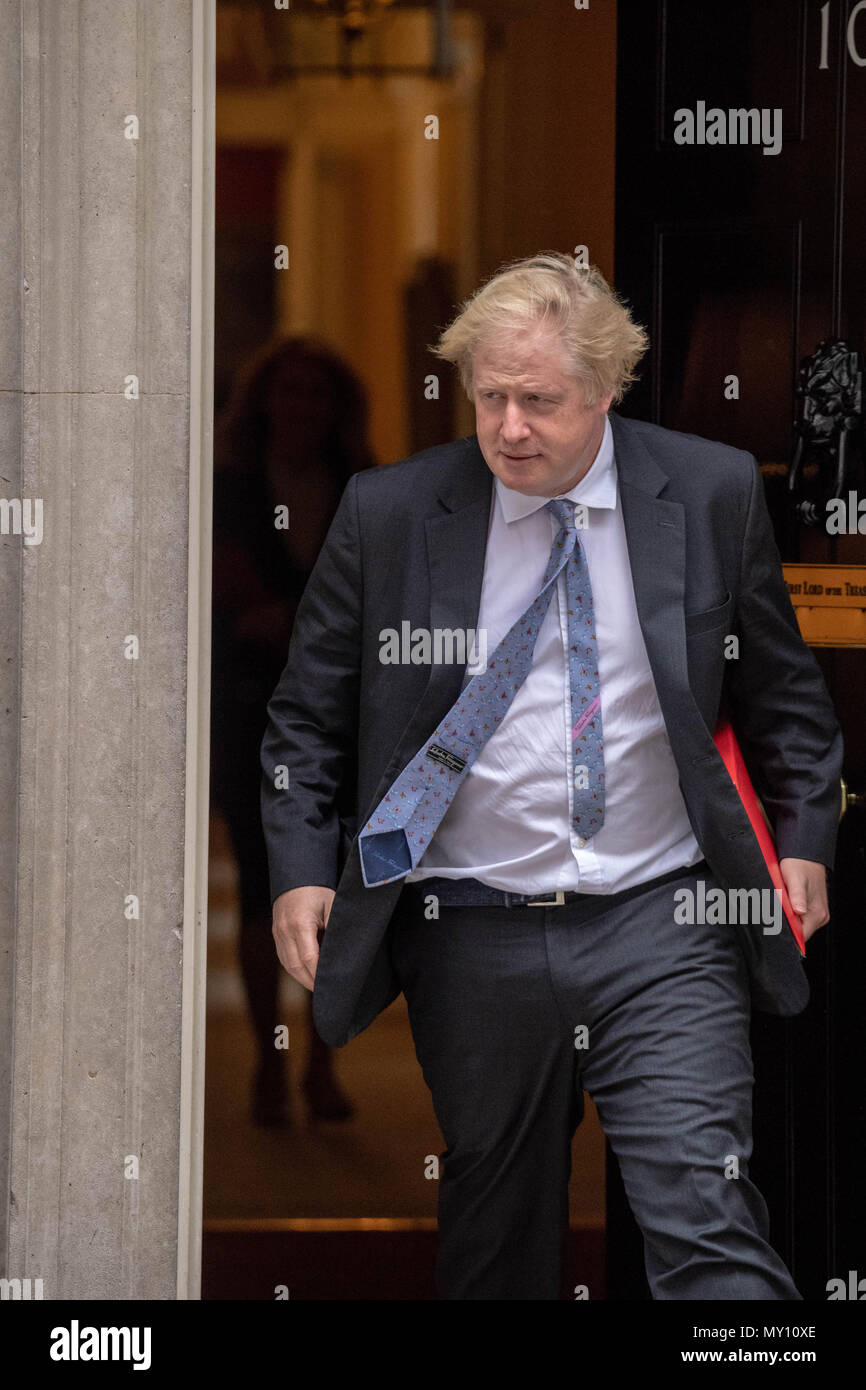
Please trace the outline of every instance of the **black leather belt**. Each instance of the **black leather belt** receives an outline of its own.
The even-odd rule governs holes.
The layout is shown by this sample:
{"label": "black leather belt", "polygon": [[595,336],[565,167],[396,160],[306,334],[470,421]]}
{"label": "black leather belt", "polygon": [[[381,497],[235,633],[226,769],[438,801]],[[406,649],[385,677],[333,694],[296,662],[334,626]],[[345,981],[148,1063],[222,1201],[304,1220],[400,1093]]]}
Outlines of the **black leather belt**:
{"label": "black leather belt", "polygon": [[699,873],[710,868],[703,859],[694,865],[679,868],[616,893],[606,894],[559,890],[549,893],[526,895],[495,889],[473,878],[450,879],[431,877],[406,884],[403,892],[422,899],[432,894],[436,897],[440,906],[465,907],[535,907],[550,908],[578,902],[607,900],[618,904],[679,878]]}

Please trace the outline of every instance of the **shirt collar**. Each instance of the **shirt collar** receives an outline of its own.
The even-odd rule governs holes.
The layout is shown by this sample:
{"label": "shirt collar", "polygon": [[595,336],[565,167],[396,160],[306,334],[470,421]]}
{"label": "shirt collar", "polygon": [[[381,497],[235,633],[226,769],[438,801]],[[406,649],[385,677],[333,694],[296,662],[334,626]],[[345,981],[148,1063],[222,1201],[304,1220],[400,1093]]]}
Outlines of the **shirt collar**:
{"label": "shirt collar", "polygon": [[[612,509],[616,507],[617,489],[612,430],[609,418],[605,415],[605,424],[603,438],[592,464],[587,472],[574,487],[561,496],[588,506]],[[544,507],[550,498],[528,495],[508,489],[497,476],[494,480],[497,495],[505,521],[509,523],[531,514]]]}

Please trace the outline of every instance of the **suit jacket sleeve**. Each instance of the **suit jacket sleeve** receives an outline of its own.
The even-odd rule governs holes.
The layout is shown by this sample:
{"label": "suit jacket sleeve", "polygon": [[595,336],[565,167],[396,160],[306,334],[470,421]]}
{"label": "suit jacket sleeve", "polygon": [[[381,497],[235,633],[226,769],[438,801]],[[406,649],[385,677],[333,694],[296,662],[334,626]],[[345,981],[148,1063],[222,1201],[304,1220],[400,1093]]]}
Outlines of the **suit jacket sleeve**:
{"label": "suit jacket sleeve", "polygon": [[[261,809],[269,862],[271,902],[284,891],[309,884],[336,888],[340,871],[341,842],[346,838],[345,821],[354,808],[361,645],[362,575],[356,475],[348,484],[299,604],[285,667],[268,706],[268,723],[261,749]],[[288,788],[275,787],[275,768],[287,768]]]}
{"label": "suit jacket sleeve", "polygon": [[747,510],[738,601],[740,657],[729,662],[728,694],[733,723],[754,784],[774,828],[779,858],[796,857],[833,865],[839,809],[842,762],[842,737],[818,663],[801,636],[782,572],[757,463],[751,455],[752,481]]}

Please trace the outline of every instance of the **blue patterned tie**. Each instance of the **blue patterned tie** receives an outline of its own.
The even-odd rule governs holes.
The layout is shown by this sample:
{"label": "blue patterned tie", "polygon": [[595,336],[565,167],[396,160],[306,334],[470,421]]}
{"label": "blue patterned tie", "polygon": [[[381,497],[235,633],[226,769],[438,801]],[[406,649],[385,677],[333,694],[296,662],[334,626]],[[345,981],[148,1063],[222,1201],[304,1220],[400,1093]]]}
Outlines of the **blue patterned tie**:
{"label": "blue patterned tie", "polygon": [[602,827],[604,812],[604,771],[597,647],[590,580],[584,553],[576,533],[574,503],[558,498],[545,504],[559,523],[540,592],[534,602],[506,634],[493,653],[486,670],[471,679],[452,708],[393,783],[359,835],[362,876],[367,887],[395,881],[412,871],[424,854],[466,774],[501,723],[531,667],[536,640],[560,573],[565,570],[569,668],[571,691],[573,823],[578,835],[587,840]]}

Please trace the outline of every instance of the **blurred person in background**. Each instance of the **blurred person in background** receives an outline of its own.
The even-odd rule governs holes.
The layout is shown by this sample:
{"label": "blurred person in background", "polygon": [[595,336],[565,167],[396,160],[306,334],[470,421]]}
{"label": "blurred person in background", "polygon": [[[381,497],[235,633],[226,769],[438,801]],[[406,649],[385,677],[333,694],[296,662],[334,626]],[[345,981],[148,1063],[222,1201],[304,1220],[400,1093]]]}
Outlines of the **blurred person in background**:
{"label": "blurred person in background", "polygon": [[[280,968],[273,946],[267,858],[261,823],[259,750],[267,721],[266,705],[284,668],[297,605],[350,476],[375,463],[367,443],[367,403],[363,385],[352,369],[324,344],[304,336],[269,343],[239,373],[216,429],[214,478],[212,718],[211,731],[212,802],[226,819],[237,863],[240,904],[239,959],[257,1050],[257,1063],[252,1090],[252,1116],[257,1125],[286,1125],[292,1118],[286,1053],[275,1048]],[[312,1119],[344,1120],[354,1113],[334,1074],[332,1050],[315,1033],[308,999],[309,1045],[302,1085]],[[288,509],[288,527],[279,529],[277,507]]]}

